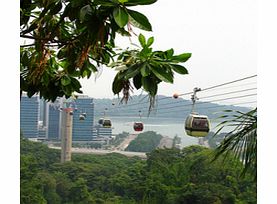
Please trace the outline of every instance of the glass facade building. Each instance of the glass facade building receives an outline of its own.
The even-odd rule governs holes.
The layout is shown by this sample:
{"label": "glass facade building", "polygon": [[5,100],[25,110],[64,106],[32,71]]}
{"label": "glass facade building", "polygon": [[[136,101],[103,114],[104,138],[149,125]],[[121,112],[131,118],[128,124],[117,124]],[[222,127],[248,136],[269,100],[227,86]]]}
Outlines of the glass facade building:
{"label": "glass facade building", "polygon": [[61,116],[60,111],[59,102],[54,102],[56,103],[48,103],[47,105],[47,109],[46,114],[47,112],[46,123],[47,129],[46,138],[49,140],[59,140],[60,138],[60,114]]}
{"label": "glass facade building", "polygon": [[22,131],[24,137],[29,138],[37,138],[39,133],[38,131],[39,111],[39,98],[38,96],[34,96],[30,98],[25,94],[22,94],[20,104],[20,125],[21,133]]}
{"label": "glass facade building", "polygon": [[[39,99],[38,95],[30,98],[23,94],[21,99],[20,108],[20,124],[21,130],[24,136],[28,138],[38,138],[52,140],[60,140],[61,130],[61,114],[62,100],[57,100],[55,103],[47,102],[43,99]],[[67,104],[74,109],[73,113],[72,136],[72,141],[90,141],[101,133],[101,136],[106,135],[110,135],[107,129],[100,130],[93,127],[94,121],[94,107],[93,98],[83,95],[79,95],[77,99],[71,101]],[[84,116],[83,119],[85,120],[80,120],[80,116]]]}
{"label": "glass facade building", "polygon": [[[89,141],[93,139],[93,135],[94,111],[94,106],[93,99],[89,97],[84,95],[80,95],[75,101],[74,105],[75,109],[73,116],[73,125],[72,140],[75,141]],[[84,120],[80,120],[80,115],[82,119],[83,115],[84,117],[85,115]]]}

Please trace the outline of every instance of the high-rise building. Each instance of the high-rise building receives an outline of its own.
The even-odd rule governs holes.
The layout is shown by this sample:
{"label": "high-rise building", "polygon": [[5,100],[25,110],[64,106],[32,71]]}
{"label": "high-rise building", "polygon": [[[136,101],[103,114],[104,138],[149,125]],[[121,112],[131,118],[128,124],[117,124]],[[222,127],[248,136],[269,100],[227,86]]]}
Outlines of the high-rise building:
{"label": "high-rise building", "polygon": [[98,125],[96,129],[97,129],[97,137],[108,138],[112,136],[112,128],[108,127],[103,127],[102,125]]}
{"label": "high-rise building", "polygon": [[46,138],[49,140],[59,140],[60,138],[60,128],[61,118],[60,105],[59,101],[57,101],[53,103],[48,102],[46,106],[46,114],[47,116],[45,117],[46,121],[46,125],[47,129],[46,134]]}
{"label": "high-rise building", "polygon": [[37,138],[39,133],[38,129],[39,113],[39,97],[36,95],[30,98],[24,93],[23,93],[21,97],[20,106],[20,128],[22,133],[24,137],[29,138]]}
{"label": "high-rise building", "polygon": [[73,125],[72,140],[75,141],[89,141],[93,139],[94,133],[93,135],[94,106],[93,99],[87,96],[83,95],[79,95],[75,101],[73,105],[75,108],[73,115]]}
{"label": "high-rise building", "polygon": [[[32,138],[36,138],[52,140],[61,140],[62,112],[61,110],[62,106],[62,100],[58,100],[53,103],[47,102],[43,99],[41,99],[37,96],[33,96],[32,98],[28,98],[24,93],[21,99],[21,107],[20,124],[22,132],[25,137]],[[72,138],[73,141],[89,141],[98,135],[93,127],[94,117],[94,106],[93,99],[87,96],[83,95],[79,95],[77,99],[72,100],[66,104],[73,108]],[[97,133],[99,132],[97,129]]]}

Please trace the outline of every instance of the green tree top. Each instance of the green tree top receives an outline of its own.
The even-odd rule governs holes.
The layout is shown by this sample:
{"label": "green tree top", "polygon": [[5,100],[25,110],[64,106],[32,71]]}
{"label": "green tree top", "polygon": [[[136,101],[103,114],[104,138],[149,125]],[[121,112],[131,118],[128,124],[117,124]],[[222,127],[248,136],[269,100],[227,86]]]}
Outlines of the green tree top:
{"label": "green tree top", "polygon": [[79,78],[90,78],[91,74],[97,72],[99,65],[110,65],[117,68],[118,73],[115,77],[113,84],[113,91],[116,95],[122,92],[124,101],[127,101],[131,90],[133,86],[137,89],[143,88],[149,95],[153,100],[158,90],[157,86],[161,81],[173,83],[173,73],[188,74],[187,69],[178,64],[187,61],[190,57],[190,53],[185,53],[178,55],[174,55],[174,50],[170,49],[166,51],[153,51],[151,46],[154,41],[153,36],[147,40],[143,35],[139,35],[140,48],[133,50],[127,50],[120,53],[115,52],[115,38],[118,33],[124,36],[131,36],[133,26],[146,31],[152,31],[152,27],[149,21],[145,15],[129,8],[133,6],[154,4],[157,0],[46,0],[22,0],[20,11],[20,34],[21,38],[31,40],[30,44],[21,45],[20,54],[20,73],[21,91],[26,91],[29,97],[37,93],[46,99],[54,101],[58,97],[64,96],[69,97],[75,92],[82,93]]}

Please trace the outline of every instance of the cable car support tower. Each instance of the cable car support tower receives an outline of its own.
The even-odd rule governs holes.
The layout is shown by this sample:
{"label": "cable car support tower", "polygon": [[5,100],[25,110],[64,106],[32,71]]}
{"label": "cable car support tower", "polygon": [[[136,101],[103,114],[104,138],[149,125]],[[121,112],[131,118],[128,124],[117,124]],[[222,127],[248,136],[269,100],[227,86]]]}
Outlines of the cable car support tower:
{"label": "cable car support tower", "polygon": [[191,113],[196,113],[194,112],[195,106],[195,102],[199,99],[196,95],[197,92],[202,90],[200,89],[202,88],[197,88],[196,86],[193,90],[193,94],[191,96],[192,104],[192,108]]}

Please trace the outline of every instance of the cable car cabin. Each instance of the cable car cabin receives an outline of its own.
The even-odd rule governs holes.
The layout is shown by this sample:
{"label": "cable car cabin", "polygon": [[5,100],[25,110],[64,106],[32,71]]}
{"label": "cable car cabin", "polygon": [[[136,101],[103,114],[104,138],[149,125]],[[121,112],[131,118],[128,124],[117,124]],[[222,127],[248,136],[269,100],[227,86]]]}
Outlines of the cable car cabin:
{"label": "cable car cabin", "polygon": [[134,130],[137,131],[142,131],[143,129],[143,123],[141,122],[135,122],[133,126]]}
{"label": "cable car cabin", "polygon": [[191,114],[186,118],[185,125],[185,130],[187,134],[187,135],[195,137],[204,137],[208,135],[210,128],[210,123],[208,117],[205,115]]}
{"label": "cable car cabin", "polygon": [[104,120],[103,118],[100,118],[98,122],[101,126],[102,125]]}
{"label": "cable car cabin", "polygon": [[106,128],[111,128],[112,124],[111,125],[111,120],[107,119],[104,119],[103,122],[102,126]]}
{"label": "cable car cabin", "polygon": [[85,121],[85,116],[82,114],[79,115],[79,120],[83,121],[84,119]]}

